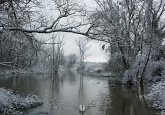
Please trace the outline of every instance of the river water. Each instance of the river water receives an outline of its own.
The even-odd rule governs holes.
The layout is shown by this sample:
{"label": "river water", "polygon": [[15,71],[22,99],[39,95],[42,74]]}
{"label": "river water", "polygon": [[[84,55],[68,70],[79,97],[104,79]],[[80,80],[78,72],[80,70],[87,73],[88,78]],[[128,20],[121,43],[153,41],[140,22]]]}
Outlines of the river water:
{"label": "river water", "polygon": [[[145,101],[135,88],[126,88],[118,86],[117,84],[112,82],[107,78],[83,76],[70,72],[65,72],[67,73],[61,76],[54,76],[53,78],[48,75],[44,74],[32,74],[6,77],[0,78],[0,87],[3,87],[7,89],[11,89],[18,92],[22,95],[26,95],[32,93],[38,95],[41,100],[43,100],[43,105],[36,108],[24,111],[26,115],[83,115],[139,115],[157,115],[158,113],[147,105]],[[79,105],[86,105],[86,110],[83,114],[79,112]]]}

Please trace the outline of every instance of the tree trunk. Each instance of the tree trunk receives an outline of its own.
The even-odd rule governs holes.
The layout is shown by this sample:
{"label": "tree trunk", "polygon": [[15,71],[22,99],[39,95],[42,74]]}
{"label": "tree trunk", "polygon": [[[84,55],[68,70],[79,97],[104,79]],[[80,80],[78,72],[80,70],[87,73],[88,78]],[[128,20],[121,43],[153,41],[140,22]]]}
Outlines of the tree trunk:
{"label": "tree trunk", "polygon": [[118,40],[118,46],[122,56],[122,61],[125,68],[126,69],[130,68],[129,67],[127,63],[126,58],[125,58],[123,49],[120,45]]}
{"label": "tree trunk", "polygon": [[142,90],[143,88],[144,76],[144,74],[148,64],[150,57],[151,49],[150,47],[149,52],[147,56],[147,59],[141,74],[140,79],[140,86]]}

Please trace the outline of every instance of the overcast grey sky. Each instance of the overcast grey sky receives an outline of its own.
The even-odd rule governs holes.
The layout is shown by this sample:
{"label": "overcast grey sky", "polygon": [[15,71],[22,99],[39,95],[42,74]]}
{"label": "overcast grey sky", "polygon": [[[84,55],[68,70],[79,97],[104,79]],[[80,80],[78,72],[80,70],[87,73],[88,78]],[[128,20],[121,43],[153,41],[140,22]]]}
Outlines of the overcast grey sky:
{"label": "overcast grey sky", "polygon": [[[90,41],[89,43],[91,47],[90,48],[88,52],[89,56],[90,55],[86,60],[86,61],[95,62],[105,62],[106,60],[106,56],[102,50],[101,46],[102,46],[101,44],[95,41]],[[79,54],[78,53],[78,48],[76,44],[75,40],[79,38],[80,38],[84,37],[79,35],[68,33],[62,33],[60,34],[64,35],[64,51],[65,55],[67,55],[71,53]],[[50,2],[45,2],[46,6],[45,4],[45,10],[44,8],[43,12],[46,12],[46,17],[49,18],[55,18],[53,14],[54,13],[50,11],[51,7],[52,6]],[[93,0],[80,0],[81,3],[86,5],[89,8],[87,9],[91,9],[95,7],[96,5],[95,1]],[[52,35],[48,34],[50,35],[39,35],[40,38],[44,38],[45,40],[45,38],[49,39]]]}
{"label": "overcast grey sky", "polygon": [[[89,41],[89,44],[90,48],[88,52],[88,56],[89,55],[86,60],[86,61],[95,62],[104,62],[106,61],[106,57],[104,53],[104,50],[103,52],[100,44],[101,43],[99,43],[95,41]],[[64,48],[65,54],[67,55],[71,53],[75,53],[78,54],[78,48],[76,44],[75,40],[79,38],[82,38],[82,36],[73,34],[66,34],[64,38],[65,43]]]}

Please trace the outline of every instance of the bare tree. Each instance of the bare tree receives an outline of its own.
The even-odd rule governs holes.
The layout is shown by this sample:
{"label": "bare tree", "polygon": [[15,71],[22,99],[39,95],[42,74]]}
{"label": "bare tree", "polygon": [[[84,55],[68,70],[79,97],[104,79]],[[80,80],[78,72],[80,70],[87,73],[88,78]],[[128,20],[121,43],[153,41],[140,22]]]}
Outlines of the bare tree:
{"label": "bare tree", "polygon": [[58,37],[52,37],[52,43],[49,44],[52,44],[52,59],[50,60],[52,60],[50,65],[52,65],[52,70],[51,68],[53,74],[54,72],[56,75],[59,69],[60,65],[63,65],[64,57],[63,51],[63,47],[64,43],[63,40],[59,39],[56,38]]}
{"label": "bare tree", "polygon": [[67,66],[68,68],[72,68],[77,61],[77,57],[76,54],[69,54],[67,57]]}
{"label": "bare tree", "polygon": [[85,66],[84,61],[85,63],[85,59],[89,56],[88,55],[87,53],[90,47],[88,44],[88,41],[87,40],[79,39],[80,40],[76,40],[76,43],[79,49],[78,52],[79,50],[80,61],[80,65],[79,70],[82,71],[84,70]]}

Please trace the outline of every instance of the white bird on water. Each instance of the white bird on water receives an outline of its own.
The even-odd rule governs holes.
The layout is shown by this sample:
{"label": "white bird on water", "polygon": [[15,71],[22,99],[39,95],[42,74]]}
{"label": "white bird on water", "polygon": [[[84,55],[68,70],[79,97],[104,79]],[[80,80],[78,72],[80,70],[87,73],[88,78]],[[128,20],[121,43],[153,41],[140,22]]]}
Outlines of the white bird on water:
{"label": "white bird on water", "polygon": [[80,112],[85,112],[86,107],[84,106],[86,105],[80,105],[79,108]]}

